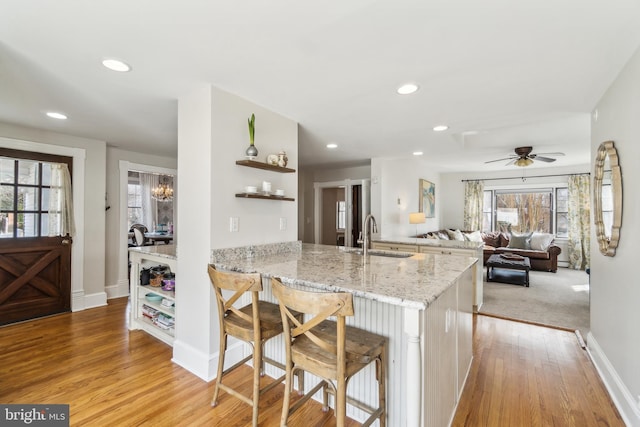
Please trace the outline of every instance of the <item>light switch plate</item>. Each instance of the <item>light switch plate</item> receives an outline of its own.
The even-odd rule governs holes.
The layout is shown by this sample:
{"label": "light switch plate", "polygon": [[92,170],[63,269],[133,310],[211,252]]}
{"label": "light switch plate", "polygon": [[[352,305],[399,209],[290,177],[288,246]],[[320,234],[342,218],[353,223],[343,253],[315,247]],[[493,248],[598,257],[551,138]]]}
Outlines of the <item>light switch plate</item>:
{"label": "light switch plate", "polygon": [[280,230],[282,231],[286,230],[287,225],[287,221],[286,218],[280,218]]}
{"label": "light switch plate", "polygon": [[230,217],[230,232],[238,232],[239,230],[239,218],[237,217]]}

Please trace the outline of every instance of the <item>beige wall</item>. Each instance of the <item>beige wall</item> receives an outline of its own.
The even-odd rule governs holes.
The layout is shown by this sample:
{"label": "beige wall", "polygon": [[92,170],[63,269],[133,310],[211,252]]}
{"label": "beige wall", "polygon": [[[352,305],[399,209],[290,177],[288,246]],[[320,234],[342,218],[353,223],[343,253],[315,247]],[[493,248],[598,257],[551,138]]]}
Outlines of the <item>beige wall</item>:
{"label": "beige wall", "polygon": [[640,289],[638,281],[638,237],[640,233],[640,198],[635,188],[636,183],[640,182],[640,169],[637,165],[640,155],[640,84],[640,50],[632,58],[596,106],[593,114],[591,148],[593,159],[600,143],[607,140],[614,140],[618,152],[623,184],[623,202],[621,236],[615,257],[606,257],[600,254],[593,231],[591,243],[591,273],[590,277],[591,293],[591,331],[587,339],[588,348],[628,425],[640,426],[640,372],[638,368],[640,357],[640,341],[638,337]]}

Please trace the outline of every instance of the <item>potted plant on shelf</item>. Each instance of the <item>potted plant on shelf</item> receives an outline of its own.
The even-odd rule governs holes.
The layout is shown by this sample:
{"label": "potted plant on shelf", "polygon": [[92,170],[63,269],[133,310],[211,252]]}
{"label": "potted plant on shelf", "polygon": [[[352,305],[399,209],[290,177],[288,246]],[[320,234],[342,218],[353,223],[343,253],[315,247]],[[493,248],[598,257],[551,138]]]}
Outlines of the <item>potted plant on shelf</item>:
{"label": "potted plant on shelf", "polygon": [[255,159],[258,154],[258,151],[254,144],[255,128],[255,114],[252,113],[251,117],[248,120],[248,125],[250,141],[250,146],[247,148],[246,153],[247,158],[251,159]]}

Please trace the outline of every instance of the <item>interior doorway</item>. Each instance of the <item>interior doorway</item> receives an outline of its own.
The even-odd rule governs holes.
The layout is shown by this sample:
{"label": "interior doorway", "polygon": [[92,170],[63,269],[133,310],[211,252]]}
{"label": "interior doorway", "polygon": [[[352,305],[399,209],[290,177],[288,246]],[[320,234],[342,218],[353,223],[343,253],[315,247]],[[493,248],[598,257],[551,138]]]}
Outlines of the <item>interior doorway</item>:
{"label": "interior doorway", "polygon": [[370,212],[369,179],[364,180],[349,180],[334,182],[314,183],[315,194],[314,203],[314,215],[315,219],[314,228],[314,242],[321,244],[351,247],[359,246],[358,242],[362,228],[362,220]]}
{"label": "interior doorway", "polygon": [[[119,161],[119,204],[120,216],[119,227],[120,231],[119,236],[119,257],[118,282],[119,286],[116,295],[127,295],[129,288],[128,259],[128,254],[130,234],[129,212],[128,208],[129,204],[128,200],[129,172],[140,172],[150,174],[172,176],[172,181],[173,189],[177,189],[177,170],[173,169],[134,163],[124,160]],[[174,191],[172,203],[172,231],[171,242],[175,244],[177,242],[178,232],[176,225],[177,221],[177,212],[176,208],[179,195]],[[156,232],[158,227],[156,222]]]}
{"label": "interior doorway", "polygon": [[322,188],[322,197],[323,202],[322,211],[323,213],[322,218],[322,231],[321,244],[341,246],[345,246],[346,209],[346,196],[344,186],[340,187]]}

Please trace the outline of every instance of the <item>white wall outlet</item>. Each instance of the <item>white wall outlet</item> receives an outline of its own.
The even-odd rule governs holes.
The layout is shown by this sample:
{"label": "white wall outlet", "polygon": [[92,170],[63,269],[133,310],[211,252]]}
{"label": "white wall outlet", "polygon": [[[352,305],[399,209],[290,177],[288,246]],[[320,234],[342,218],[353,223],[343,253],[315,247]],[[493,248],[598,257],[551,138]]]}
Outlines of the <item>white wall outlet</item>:
{"label": "white wall outlet", "polygon": [[281,231],[287,230],[286,229],[287,225],[287,221],[286,218],[280,218],[280,223],[279,227]]}
{"label": "white wall outlet", "polygon": [[239,218],[237,217],[230,217],[230,232],[238,232],[239,230]]}

